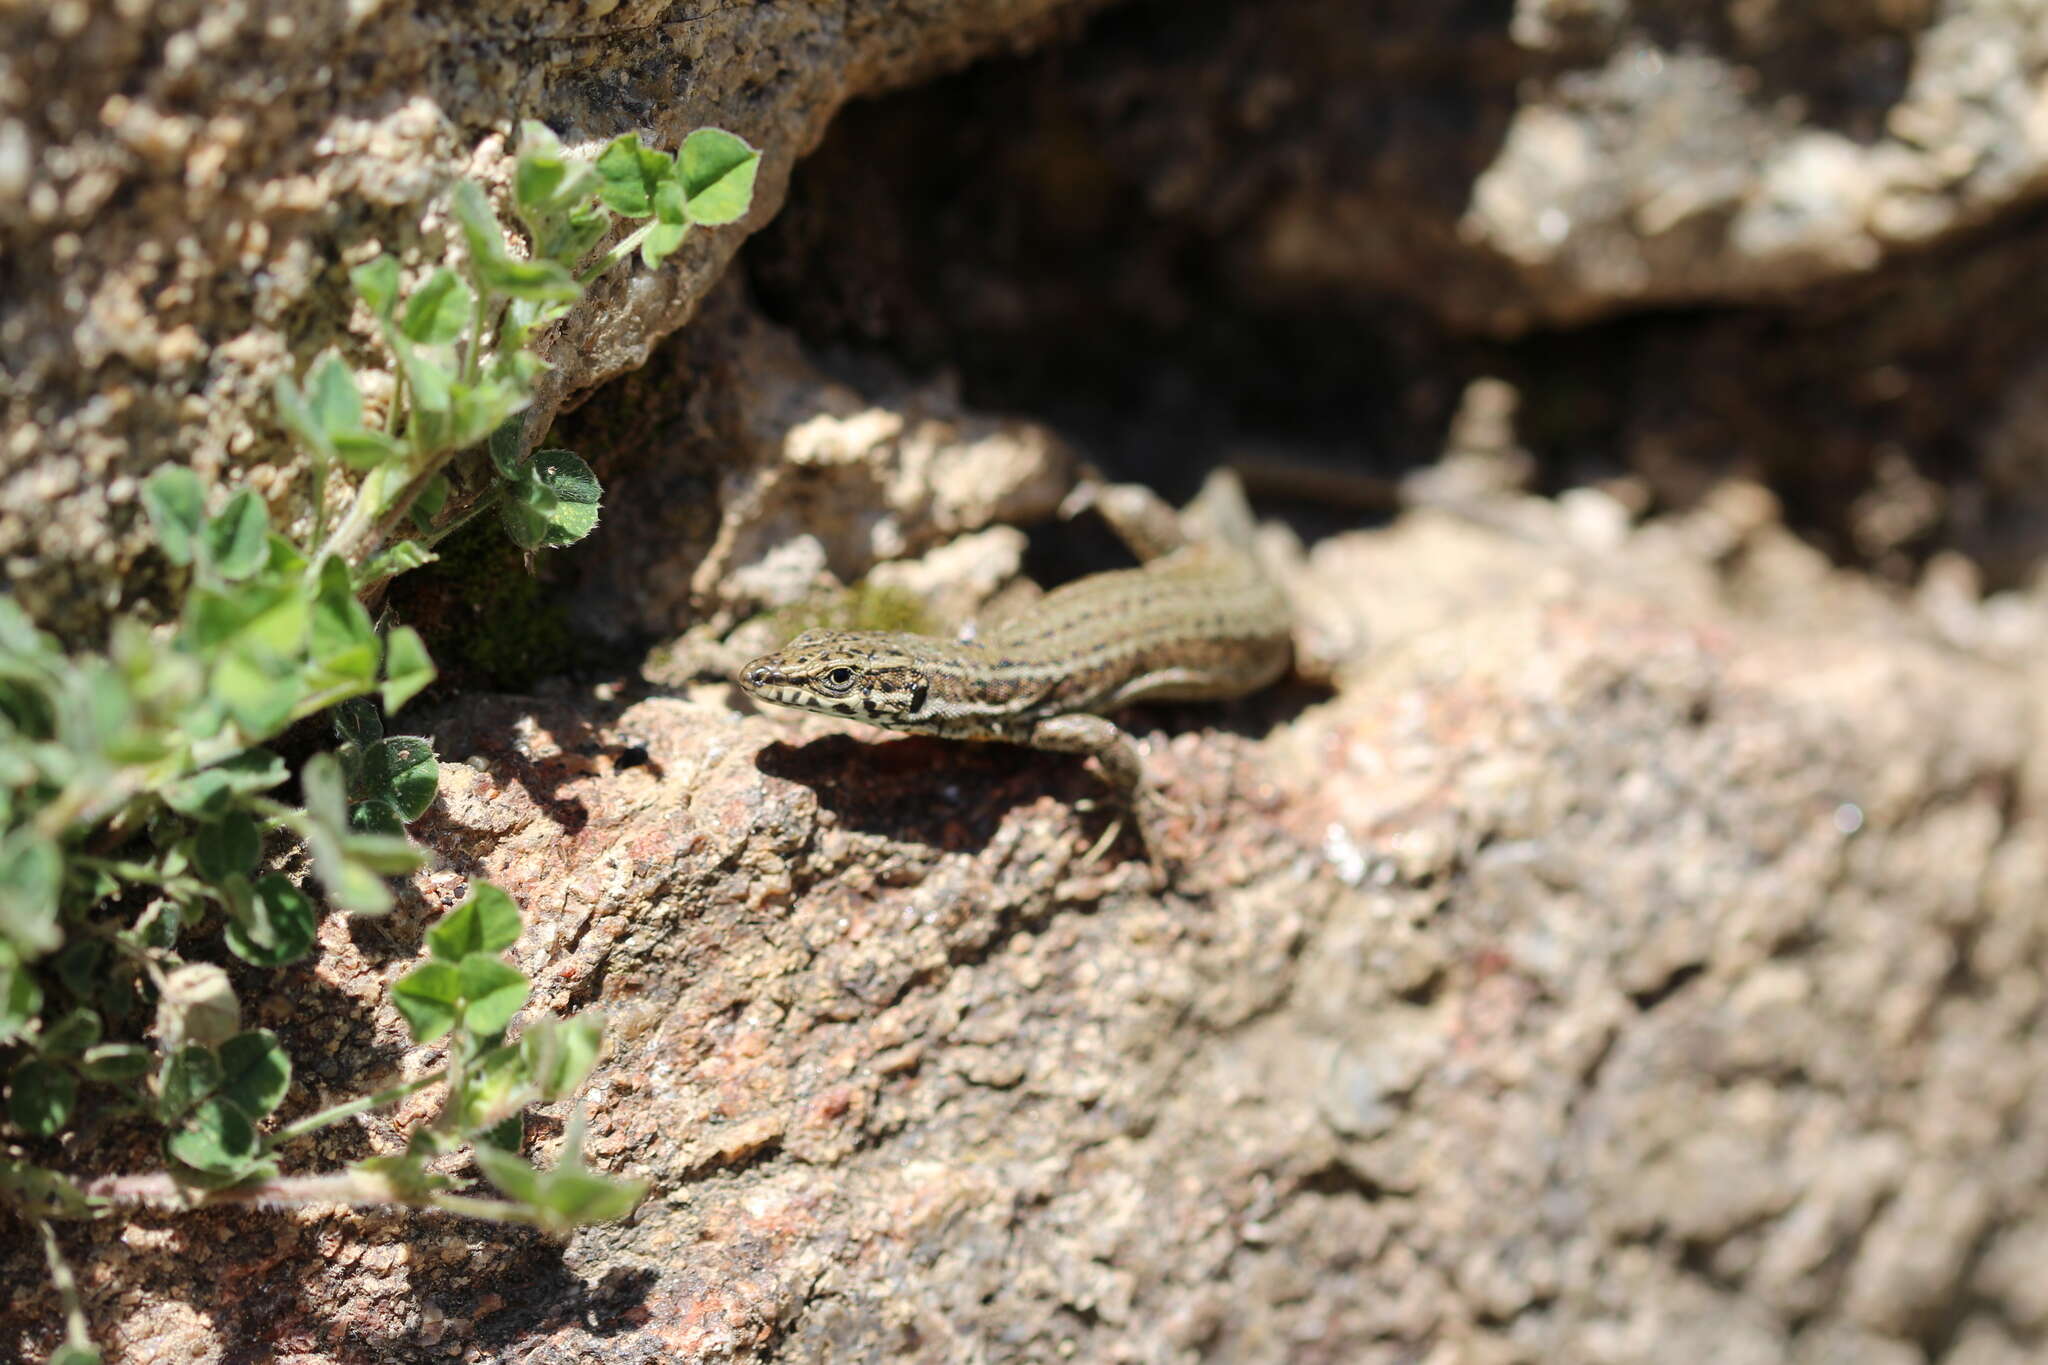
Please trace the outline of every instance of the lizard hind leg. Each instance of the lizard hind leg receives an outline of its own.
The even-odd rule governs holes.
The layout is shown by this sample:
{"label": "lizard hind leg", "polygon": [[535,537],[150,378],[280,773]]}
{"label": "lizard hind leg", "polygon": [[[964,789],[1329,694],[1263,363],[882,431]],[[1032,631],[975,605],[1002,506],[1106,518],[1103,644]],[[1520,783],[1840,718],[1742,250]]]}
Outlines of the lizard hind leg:
{"label": "lizard hind leg", "polygon": [[[1039,721],[1024,740],[1029,746],[1049,751],[1093,755],[1111,785],[1115,787],[1134,820],[1149,860],[1162,879],[1167,875],[1163,827],[1168,803],[1147,783],[1139,749],[1130,735],[1102,716],[1070,714]],[[1101,846],[1112,840],[1122,824],[1118,820]]]}

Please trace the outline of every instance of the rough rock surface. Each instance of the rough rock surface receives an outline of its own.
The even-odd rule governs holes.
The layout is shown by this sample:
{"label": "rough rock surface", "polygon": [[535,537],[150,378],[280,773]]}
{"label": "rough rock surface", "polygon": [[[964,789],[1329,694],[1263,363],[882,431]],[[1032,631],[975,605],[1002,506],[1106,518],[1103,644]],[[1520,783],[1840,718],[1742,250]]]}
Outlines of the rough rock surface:
{"label": "rough rock surface", "polygon": [[[273,420],[268,396],[274,375],[349,337],[348,266],[388,248],[413,265],[443,256],[445,188],[462,174],[500,182],[509,163],[505,140],[524,117],[549,122],[572,148],[592,148],[635,128],[668,147],[698,125],[726,126],[766,151],[750,225],[767,221],[777,209],[790,169],[848,98],[892,88],[1056,32],[1098,0],[978,0],[962,4],[762,0],[741,4],[644,2],[306,5],[296,0],[13,0],[0,6],[0,556],[12,590],[51,622],[85,622],[135,584],[127,574],[143,539],[134,507],[140,477],[169,460],[218,478],[230,467],[289,518],[307,510],[298,465]],[[551,342],[556,370],[542,409],[642,363],[654,342],[681,324],[744,236],[747,225],[702,235],[664,272],[614,272]]]}
{"label": "rough rock surface", "polygon": [[[298,1063],[290,1116],[432,1061],[383,1002],[432,918],[487,874],[521,899],[536,1010],[605,1009],[615,1050],[588,1090],[592,1158],[654,1182],[637,1218],[560,1242],[448,1218],[330,1208],[144,1213],[63,1233],[112,1359],[347,1361],[987,1360],[2021,1362],[2048,1353],[2048,1021],[2048,671],[2043,593],[1981,596],[1982,560],[1934,557],[1911,596],[1883,594],[1785,533],[1769,492],[1719,478],[1722,446],[1768,470],[1875,468],[1868,498],[1836,509],[1875,559],[1941,517],[1924,451],[1981,434],[1986,490],[2026,494],[2044,457],[2020,235],[1902,262],[1896,251],[2019,206],[2037,187],[2038,13],[2031,3],[1630,4],[1380,5],[1371,31],[1298,4],[1113,12],[1069,60],[1070,92],[958,122],[1077,246],[1029,273],[954,251],[988,223],[975,192],[927,239],[892,193],[818,194],[776,230],[753,281],[812,304],[797,334],[958,352],[964,381],[912,380],[766,327],[733,290],[578,433],[612,489],[604,533],[557,569],[600,634],[682,636],[668,667],[453,702],[419,719],[447,760],[441,805],[417,828],[439,857],[387,919],[323,924],[318,958],[262,978],[262,1014]],[[1063,22],[1073,5],[759,6],[335,11],[62,3],[0,10],[0,189],[6,420],[0,530],[12,590],[56,596],[107,583],[131,551],[106,532],[156,459],[245,464],[285,508],[294,494],[257,397],[269,372],[324,345],[345,250],[420,245],[419,207],[459,168],[491,176],[514,115],[561,116],[572,139],[720,121],[771,148],[757,227],[837,103]],[[870,567],[972,600],[1028,558],[1009,522],[1043,515],[1071,470],[1059,440],[972,393],[1044,335],[1156,384],[1165,408],[1228,428],[1189,392],[1254,390],[1227,436],[1291,406],[1325,347],[1334,427],[1369,414],[1455,456],[1402,486],[1414,509],[1380,530],[1268,539],[1296,597],[1307,688],[1144,714],[1153,771],[1185,810],[1171,891],[1146,894],[1129,839],[1083,866],[1107,819],[1093,775],[1065,757],[901,739],[742,708],[731,687],[699,678],[708,634]],[[1406,358],[1446,354],[1442,338],[1670,301],[1783,296],[1785,317],[1678,318],[1504,355],[1512,386],[1468,358],[1409,393],[1381,383],[1359,328],[1307,329],[1291,350],[1241,319],[1286,294],[1408,302],[1375,337]],[[607,290],[562,338],[566,388],[630,367],[703,296],[738,234]],[[1079,262],[1104,227],[1101,167],[1139,171],[1145,227],[1194,223],[1102,286]],[[59,1318],[32,1242],[0,1232],[0,1354],[47,1351]],[[1560,411],[1596,411],[1609,465],[1554,500],[1521,495]],[[435,1096],[310,1143],[309,1166],[397,1149]],[[1133,316],[1262,365],[1178,371],[1104,316]],[[1784,290],[1884,275],[1871,312],[1840,302],[1810,327]],[[1919,362],[1969,326],[1982,384],[1923,384]],[[1625,462],[1692,510],[1637,523],[1646,483],[1610,477]],[[1607,179],[1546,179],[1569,142]],[[2038,566],[2038,530],[2015,538],[2003,580]],[[1130,429],[1189,461],[1141,402]],[[1933,175],[1909,222],[1880,207]],[[1824,439],[1759,434],[1798,411]],[[915,104],[863,112],[883,132]],[[533,1124],[545,1159],[562,1114]]]}
{"label": "rough rock surface", "polygon": [[[322,956],[267,1014],[322,1077],[373,1056],[417,1066],[379,992],[470,874],[505,883],[538,921],[515,951],[546,1009],[605,1008],[617,1049],[589,1089],[595,1159],[651,1177],[656,1192],[631,1226],[588,1230],[564,1247],[455,1220],[320,1210],[146,1218],[71,1233],[96,1323],[126,1358],[348,1360],[1169,1360],[2024,1361],[2048,1347],[2036,1265],[2048,1168],[2048,1049],[2041,964],[2048,949],[2048,777],[2039,670],[1982,662],[1769,526],[1717,511],[1641,528],[1587,495],[1412,515],[1385,531],[1324,539],[1301,562],[1296,590],[1373,622],[1375,649],[1338,666],[1338,690],[1160,713],[1150,762],[1190,813],[1176,840],[1190,861],[1167,896],[1144,895],[1128,841],[1091,868],[1078,863],[1105,816],[1075,812],[1094,779],[1062,757],[876,736],[817,718],[745,714],[722,684],[659,695],[608,686],[466,702],[432,722],[451,774],[423,831],[444,865],[394,919],[325,925]],[[52,1310],[24,1246],[7,1256],[9,1343],[48,1329]],[[398,1143],[432,1101],[327,1141],[329,1158]]]}
{"label": "rough rock surface", "polygon": [[1731,472],[1779,491],[1791,523],[1841,557],[1907,581],[1934,549],[1962,551],[1998,586],[2025,583],[2044,551],[2043,465],[2025,424],[2037,407],[2048,277],[2041,230],[2048,12],[2038,1],[1747,3],[1377,4],[1367,20],[1343,0],[1191,5],[1169,0],[1110,9],[1082,41],[848,110],[797,172],[789,205],[743,259],[771,312],[813,342],[884,346],[924,367],[956,369],[972,403],[1051,416],[1149,481],[1193,490],[1196,469],[1260,445],[1388,479],[1435,457],[1466,384],[1489,374],[1514,381],[1530,411],[1525,433],[1554,485],[1630,470],[1666,505],[1686,506]]}

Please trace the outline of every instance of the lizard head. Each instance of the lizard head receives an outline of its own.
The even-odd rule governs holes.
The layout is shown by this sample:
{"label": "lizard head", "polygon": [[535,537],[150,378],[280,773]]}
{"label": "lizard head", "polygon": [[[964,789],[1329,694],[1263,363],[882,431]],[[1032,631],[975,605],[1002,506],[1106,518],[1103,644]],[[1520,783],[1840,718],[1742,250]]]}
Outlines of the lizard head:
{"label": "lizard head", "polygon": [[923,718],[929,694],[929,661],[922,659],[915,638],[880,632],[814,630],[801,634],[779,650],[756,659],[740,670],[739,681],[744,690],[760,700],[823,714],[850,717],[888,728],[916,729]]}

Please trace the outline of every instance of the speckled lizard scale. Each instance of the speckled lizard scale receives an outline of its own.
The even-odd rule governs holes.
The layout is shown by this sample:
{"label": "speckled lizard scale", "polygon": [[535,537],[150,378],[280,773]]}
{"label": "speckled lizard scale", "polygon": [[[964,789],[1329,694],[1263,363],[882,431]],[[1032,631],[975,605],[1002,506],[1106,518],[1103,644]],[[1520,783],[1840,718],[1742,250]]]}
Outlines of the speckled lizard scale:
{"label": "speckled lizard scale", "polygon": [[[763,700],[903,731],[961,739],[1005,741],[1054,751],[1091,754],[1132,803],[1150,852],[1158,859],[1156,800],[1146,785],[1138,749],[1129,736],[1100,713],[1140,701],[1225,699],[1264,687],[1285,672],[1290,658],[1290,615],[1284,596],[1264,575],[1246,546],[1216,541],[1188,542],[1171,509],[1144,490],[1128,485],[1090,489],[1090,500],[1145,563],[1139,568],[1096,574],[1055,590],[974,637],[958,641],[893,632],[813,631],[749,665],[740,674],[744,689]],[[1250,525],[1233,484],[1206,496],[1236,498],[1240,525]]]}

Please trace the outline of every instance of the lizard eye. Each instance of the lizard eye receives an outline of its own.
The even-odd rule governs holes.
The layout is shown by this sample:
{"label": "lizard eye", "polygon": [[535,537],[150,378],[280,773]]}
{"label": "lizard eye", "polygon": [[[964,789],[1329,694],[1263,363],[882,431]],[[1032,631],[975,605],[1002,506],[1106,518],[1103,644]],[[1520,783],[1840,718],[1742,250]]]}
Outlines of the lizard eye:
{"label": "lizard eye", "polygon": [[832,669],[824,676],[824,682],[827,688],[834,691],[844,691],[851,688],[855,680],[855,670],[846,666],[840,666]]}

